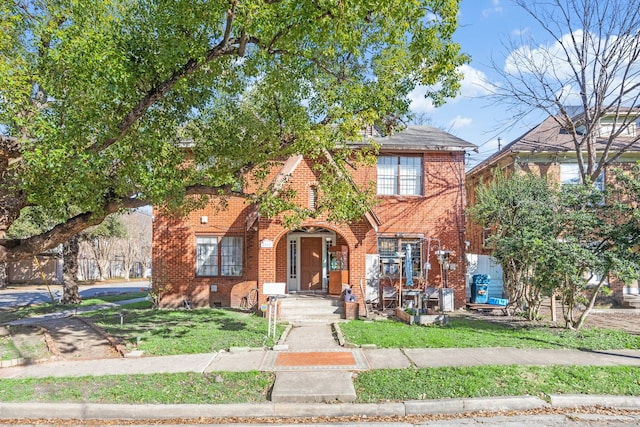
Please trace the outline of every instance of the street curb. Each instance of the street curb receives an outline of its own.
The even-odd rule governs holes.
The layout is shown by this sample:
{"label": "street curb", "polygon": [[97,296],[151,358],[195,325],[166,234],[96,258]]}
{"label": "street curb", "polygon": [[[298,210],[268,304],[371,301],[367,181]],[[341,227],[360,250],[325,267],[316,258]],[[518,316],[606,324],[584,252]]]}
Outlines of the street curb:
{"label": "street curb", "polygon": [[584,406],[596,406],[609,408],[628,409],[640,409],[640,397],[636,396],[593,395],[549,395],[551,406],[561,408],[578,408]]}
{"label": "street curb", "polygon": [[540,409],[552,407],[567,408],[585,406],[610,406],[618,408],[640,409],[640,398],[628,396],[553,395],[551,404],[535,396],[516,396],[452,399],[417,400],[401,402],[379,403],[277,403],[200,405],[196,404],[131,404],[53,403],[0,403],[0,419],[40,418],[47,419],[67,419],[88,420],[92,419],[153,420],[180,418],[188,419],[236,417],[245,418],[285,418],[318,416],[337,417],[360,416],[398,416],[446,414],[472,412],[489,412]]}

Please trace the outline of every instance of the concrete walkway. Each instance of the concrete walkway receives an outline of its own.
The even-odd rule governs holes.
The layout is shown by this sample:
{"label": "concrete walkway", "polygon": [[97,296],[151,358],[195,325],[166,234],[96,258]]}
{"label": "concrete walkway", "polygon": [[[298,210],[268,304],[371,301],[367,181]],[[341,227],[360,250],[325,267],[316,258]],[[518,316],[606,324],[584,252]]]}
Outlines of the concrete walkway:
{"label": "concrete walkway", "polygon": [[[277,355],[274,364],[277,370],[270,401],[277,403],[287,402],[292,403],[319,402],[329,403],[344,402],[353,402],[356,398],[356,392],[352,380],[351,369],[357,368],[357,362],[352,350],[340,347],[333,336],[333,330],[331,324],[314,323],[295,323],[290,329],[284,341],[288,351],[298,353],[289,356],[288,360],[280,364],[276,361],[285,354]],[[369,368],[368,364],[360,367]],[[291,370],[285,368],[296,368]]]}

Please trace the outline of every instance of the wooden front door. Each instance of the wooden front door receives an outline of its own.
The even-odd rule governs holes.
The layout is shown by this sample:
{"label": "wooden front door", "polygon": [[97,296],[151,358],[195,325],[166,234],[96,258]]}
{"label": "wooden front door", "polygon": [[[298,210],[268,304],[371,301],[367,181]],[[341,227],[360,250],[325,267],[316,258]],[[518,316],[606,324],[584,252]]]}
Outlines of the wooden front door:
{"label": "wooden front door", "polygon": [[304,237],[300,239],[301,245],[301,276],[300,289],[301,291],[322,290],[322,238]]}

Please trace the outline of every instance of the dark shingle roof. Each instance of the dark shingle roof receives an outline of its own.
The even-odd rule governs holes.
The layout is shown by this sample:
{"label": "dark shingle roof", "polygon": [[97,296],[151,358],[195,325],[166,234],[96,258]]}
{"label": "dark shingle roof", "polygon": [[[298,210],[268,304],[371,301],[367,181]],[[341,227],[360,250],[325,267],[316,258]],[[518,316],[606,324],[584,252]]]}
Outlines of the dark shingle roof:
{"label": "dark shingle roof", "polygon": [[[372,138],[376,143],[380,144],[382,150],[408,151],[459,150],[476,150],[477,146],[442,130],[431,126],[410,126],[399,132],[386,136],[376,136]],[[360,146],[366,144],[364,143],[351,145]]]}
{"label": "dark shingle roof", "polygon": [[[467,174],[472,174],[494,163],[500,159],[511,154],[526,153],[550,153],[575,152],[575,144],[572,136],[569,132],[565,131],[554,116],[549,116],[545,120],[505,146],[499,151],[486,158],[471,169]],[[619,148],[636,139],[628,137],[619,137],[612,143],[611,148]],[[603,150],[607,143],[607,137],[597,139],[595,144],[596,150]],[[638,151],[640,148],[636,144],[629,149],[629,151]]]}

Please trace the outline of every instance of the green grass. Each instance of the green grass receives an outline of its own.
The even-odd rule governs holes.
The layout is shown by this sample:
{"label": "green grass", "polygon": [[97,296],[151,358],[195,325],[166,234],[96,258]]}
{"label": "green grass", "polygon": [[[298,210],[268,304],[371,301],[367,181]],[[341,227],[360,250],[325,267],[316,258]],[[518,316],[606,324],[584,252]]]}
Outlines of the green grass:
{"label": "green grass", "polygon": [[580,366],[549,366],[543,367],[510,365],[512,366],[495,366],[428,368],[414,369],[387,369],[363,372],[358,374],[354,382],[359,402],[373,402],[429,399],[532,395],[542,397],[549,394],[592,394],[615,395],[640,395],[640,387],[639,368],[624,366],[606,367]]}
{"label": "green grass", "polygon": [[559,348],[597,350],[620,349],[640,349],[640,337],[616,330],[588,328],[577,332],[564,329],[539,326],[526,326],[514,328],[509,326],[466,317],[452,317],[448,326],[417,326],[389,320],[385,321],[368,322],[359,320],[347,322],[340,325],[347,341],[357,345],[374,344],[381,348],[466,348],[489,347],[539,348]]}
{"label": "green grass", "polygon": [[148,292],[130,292],[126,293],[107,295],[98,296],[81,301],[83,302],[79,306],[84,306],[97,305],[102,304],[106,302],[116,302],[128,300],[133,299],[144,298],[148,296]]}
{"label": "green grass", "polygon": [[15,359],[21,357],[21,353],[13,342],[13,341],[10,335],[5,336],[0,336],[0,360],[8,360]]}
{"label": "green grass", "polygon": [[[274,345],[272,339],[264,340],[268,330],[267,320],[262,317],[250,314],[220,309],[168,310],[136,309],[135,307],[145,307],[150,303],[144,302],[123,309],[94,312],[89,316],[94,323],[104,329],[113,336],[133,347],[140,341],[138,348],[148,355],[167,355],[205,353],[233,347],[258,347]],[[284,326],[278,325],[277,337],[284,331]],[[121,313],[123,316],[121,326]]]}
{"label": "green grass", "polygon": [[[359,403],[429,399],[464,398],[521,395],[531,395],[543,398],[551,394],[640,395],[640,380],[637,367],[550,366],[544,367],[510,365],[506,366],[454,367],[411,369],[383,369],[358,373],[354,380]],[[0,402],[79,402],[129,404],[210,404],[233,403],[264,403],[275,378],[273,373],[251,371],[238,373],[226,372],[201,374],[190,373],[138,375],[119,375],[91,377],[4,379],[0,394]]]}
{"label": "green grass", "polygon": [[120,375],[93,377],[86,377],[11,379],[3,379],[3,385],[0,389],[0,401],[9,402],[82,402],[128,404],[190,404],[253,403],[265,402],[269,390],[274,379],[273,374],[253,371],[236,373],[226,372],[201,374],[188,373],[139,375]]}

